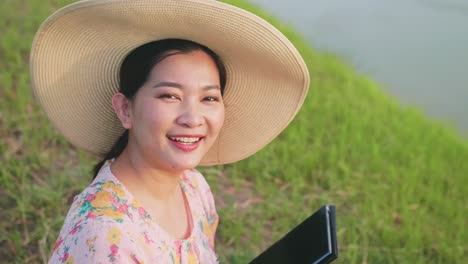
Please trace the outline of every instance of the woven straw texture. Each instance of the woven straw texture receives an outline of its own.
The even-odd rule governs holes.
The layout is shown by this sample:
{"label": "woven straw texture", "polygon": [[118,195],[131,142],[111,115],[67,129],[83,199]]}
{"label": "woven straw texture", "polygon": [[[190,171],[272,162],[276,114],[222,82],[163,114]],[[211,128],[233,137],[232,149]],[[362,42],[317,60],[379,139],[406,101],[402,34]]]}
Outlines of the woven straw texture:
{"label": "woven straw texture", "polygon": [[189,39],[209,47],[221,57],[226,65],[228,78],[224,98],[226,109],[225,123],[216,142],[203,159],[201,165],[221,164],[234,162],[250,156],[274,139],[291,121],[300,108],[305,98],[309,84],[309,77],[306,65],[298,52],[285,36],[264,20],[246,11],[220,2],[209,0],[98,0],[77,2],[54,13],[41,27],[35,37],[31,53],[30,68],[34,94],[53,124],[72,144],[98,156],[104,155],[124,131],[112,109],[111,98],[118,89],[118,74],[121,63],[126,55],[135,48],[150,41],[169,38]]}

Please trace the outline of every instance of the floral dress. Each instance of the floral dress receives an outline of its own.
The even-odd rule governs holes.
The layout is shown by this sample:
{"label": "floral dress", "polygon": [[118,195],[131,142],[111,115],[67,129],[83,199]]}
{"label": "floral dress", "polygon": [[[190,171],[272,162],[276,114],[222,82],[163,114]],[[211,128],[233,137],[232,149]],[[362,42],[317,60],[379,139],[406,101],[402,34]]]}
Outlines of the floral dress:
{"label": "floral dress", "polygon": [[195,170],[185,171],[180,182],[191,212],[193,225],[190,235],[187,239],[174,239],[152,219],[148,213],[110,171],[110,162],[107,162],[101,169],[96,178],[83,192],[75,197],[53,250],[49,263],[180,263],[201,263],[205,264],[218,263],[214,250],[214,237],[218,222],[218,217],[210,188],[202,175]]}

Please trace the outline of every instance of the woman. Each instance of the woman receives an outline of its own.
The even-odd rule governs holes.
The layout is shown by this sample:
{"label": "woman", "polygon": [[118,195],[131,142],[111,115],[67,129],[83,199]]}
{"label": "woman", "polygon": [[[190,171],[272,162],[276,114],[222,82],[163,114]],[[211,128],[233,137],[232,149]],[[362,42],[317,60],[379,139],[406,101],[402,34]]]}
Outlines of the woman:
{"label": "woman", "polygon": [[216,263],[214,239],[218,218],[210,188],[201,174],[195,170],[195,166],[231,163],[250,156],[269,142],[284,129],[298,111],[306,95],[308,84],[308,72],[302,59],[290,42],[279,32],[263,20],[245,11],[217,1],[195,0],[164,1],[132,0],[113,1],[98,0],[79,2],[59,10],[42,25],[37,34],[31,52],[31,74],[34,93],[52,122],[71,143],[103,159],[95,166],[95,180],[75,197],[51,256],[50,263]]}

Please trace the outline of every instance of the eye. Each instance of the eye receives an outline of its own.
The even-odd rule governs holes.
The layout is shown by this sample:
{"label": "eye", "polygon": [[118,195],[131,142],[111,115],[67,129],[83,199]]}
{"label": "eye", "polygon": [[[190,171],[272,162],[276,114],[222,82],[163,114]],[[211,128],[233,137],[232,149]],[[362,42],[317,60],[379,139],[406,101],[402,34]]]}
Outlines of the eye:
{"label": "eye", "polygon": [[216,102],[220,101],[218,97],[212,96],[208,96],[204,98],[204,101],[212,102]]}
{"label": "eye", "polygon": [[178,100],[179,98],[179,97],[173,94],[162,94],[158,96],[158,98],[163,99],[169,99]]}

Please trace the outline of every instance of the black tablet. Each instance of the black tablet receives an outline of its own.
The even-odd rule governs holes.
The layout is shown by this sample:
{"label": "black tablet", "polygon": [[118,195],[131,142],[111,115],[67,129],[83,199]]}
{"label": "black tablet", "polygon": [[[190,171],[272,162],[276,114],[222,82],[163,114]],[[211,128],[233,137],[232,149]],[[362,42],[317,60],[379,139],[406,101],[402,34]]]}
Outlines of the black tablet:
{"label": "black tablet", "polygon": [[256,258],[249,263],[254,264],[323,264],[330,263],[338,257],[336,233],[336,225],[335,206],[325,205],[312,215],[288,233]]}

